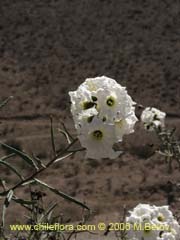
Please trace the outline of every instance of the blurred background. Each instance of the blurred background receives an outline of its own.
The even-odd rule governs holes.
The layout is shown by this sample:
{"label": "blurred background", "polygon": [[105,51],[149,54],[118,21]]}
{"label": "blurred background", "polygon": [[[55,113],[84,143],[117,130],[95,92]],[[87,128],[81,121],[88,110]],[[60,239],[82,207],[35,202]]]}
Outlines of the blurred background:
{"label": "blurred background", "polygon": [[[0,115],[1,140],[38,157],[45,161],[52,157],[49,115],[53,116],[56,135],[56,143],[59,148],[65,146],[65,141],[58,131],[59,122],[63,121],[71,132],[76,135],[70,111],[70,101],[68,92],[76,89],[86,78],[104,75],[115,79],[122,85],[127,87],[128,92],[136,102],[145,106],[154,106],[167,113],[167,123],[170,128],[177,127],[176,137],[180,137],[180,2],[175,0],[113,0],[20,0],[0,0],[0,99],[2,100],[9,96],[15,96],[3,110]],[[153,155],[152,143],[156,144],[156,137],[152,134],[147,134],[138,122],[136,128],[137,132],[125,138],[120,147],[126,152],[116,160],[100,160],[84,159],[85,154],[82,152],[55,165],[41,176],[44,181],[71,195],[87,203],[94,211],[92,220],[99,217],[108,221],[118,218],[125,204],[129,207],[133,207],[140,202],[159,204],[166,204],[168,192],[172,192],[172,206],[174,211],[178,210],[180,195],[176,185],[180,179],[180,175],[175,162],[173,174],[169,175],[163,158],[157,154]],[[79,208],[49,193],[46,198],[47,202],[56,199],[60,204],[59,212],[70,218],[79,219]],[[23,216],[23,212],[19,212],[19,208],[12,205],[12,209],[7,213],[10,222],[16,222]],[[5,179],[9,185],[17,181],[8,170],[0,166],[0,177]],[[26,169],[26,165],[16,159],[16,163],[24,174],[29,174],[31,170]],[[23,188],[17,193],[21,196],[29,194]],[[167,184],[171,185],[170,191]],[[138,116],[141,111],[137,111]],[[1,155],[5,154],[1,150]]]}

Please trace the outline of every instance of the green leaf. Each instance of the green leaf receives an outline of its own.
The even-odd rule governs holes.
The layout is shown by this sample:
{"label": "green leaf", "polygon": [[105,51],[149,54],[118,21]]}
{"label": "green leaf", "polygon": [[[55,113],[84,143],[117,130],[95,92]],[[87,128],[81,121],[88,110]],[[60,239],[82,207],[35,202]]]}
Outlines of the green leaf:
{"label": "green leaf", "polygon": [[68,133],[63,130],[59,129],[59,132],[63,134],[65,137],[69,145],[71,142],[70,138],[68,134]]}
{"label": "green leaf", "polygon": [[47,188],[56,194],[64,198],[65,199],[75,203],[80,206],[87,209],[88,210],[90,210],[90,208],[83,203],[76,199],[56,189],[52,187],[40,180],[35,178],[35,181],[41,185]]}
{"label": "green leaf", "polygon": [[32,158],[30,157],[25,153],[23,153],[23,152],[8,145],[4,143],[0,143],[3,147],[9,150],[13,153],[19,156],[25,161],[32,167],[34,167],[37,171],[38,169],[38,168]]}
{"label": "green leaf", "polygon": [[6,211],[8,207],[13,196],[13,190],[10,190],[7,195],[4,202],[3,206],[2,217],[2,227],[6,226],[5,225],[5,217]]}
{"label": "green leaf", "polygon": [[0,192],[0,196],[2,197],[6,196],[8,192],[7,189],[5,180],[1,179],[0,178],[0,183],[3,188],[4,191]]}
{"label": "green leaf", "polygon": [[55,203],[47,209],[45,213],[43,213],[38,221],[40,223],[42,223],[43,219],[44,221],[46,216],[47,217],[49,221],[50,219],[51,214],[54,209],[55,207],[56,209],[57,203]]}
{"label": "green leaf", "polygon": [[34,205],[35,203],[35,202],[28,200],[21,199],[16,197],[13,197],[13,199],[11,199],[17,203],[24,205],[24,204],[27,205]]}
{"label": "green leaf", "polygon": [[13,190],[10,190],[8,193],[6,198],[4,204],[6,208],[8,207],[11,200],[13,196]]}
{"label": "green leaf", "polygon": [[32,179],[22,184],[22,186],[26,186],[27,185],[36,183],[35,179]]}
{"label": "green leaf", "polygon": [[15,173],[21,180],[24,180],[23,176],[21,176],[21,175],[15,167],[14,167],[9,163],[5,161],[0,160],[0,164],[4,165],[5,166]]}
{"label": "green leaf", "polygon": [[56,163],[72,155],[74,153],[68,153],[68,154],[55,160],[54,163]]}
{"label": "green leaf", "polygon": [[[60,129],[60,131],[64,131],[62,132],[63,134],[65,133],[65,136],[68,142],[69,142],[69,144],[73,141],[74,141],[74,139],[67,129],[64,123],[62,121],[60,122],[63,128],[63,130]],[[65,132],[63,133],[63,132]]]}
{"label": "green leaf", "polygon": [[46,167],[42,162],[37,156],[33,155],[33,157],[36,162],[39,168],[40,167],[46,168]]}
{"label": "green leaf", "polygon": [[15,156],[17,154],[11,153],[13,154],[10,154],[1,158],[0,160],[4,161],[10,158]]}
{"label": "green leaf", "polygon": [[20,199],[14,196],[13,196],[12,200],[17,203],[24,207],[25,208],[29,211],[31,212],[32,210],[32,208],[28,206],[33,204],[34,204],[34,203],[28,200],[26,200]]}
{"label": "green leaf", "polygon": [[11,96],[7,98],[2,102],[0,104],[0,108],[4,107],[13,97],[14,96]]}
{"label": "green leaf", "polygon": [[5,192],[6,190],[7,189],[5,180],[4,180],[0,178],[0,183],[4,190]]}
{"label": "green leaf", "polygon": [[55,157],[56,155],[56,149],[55,144],[54,135],[53,122],[52,116],[50,116],[51,124],[51,137],[52,147]]}
{"label": "green leaf", "polygon": [[0,196],[6,196],[7,192],[8,191],[2,191],[4,192],[0,192]]}

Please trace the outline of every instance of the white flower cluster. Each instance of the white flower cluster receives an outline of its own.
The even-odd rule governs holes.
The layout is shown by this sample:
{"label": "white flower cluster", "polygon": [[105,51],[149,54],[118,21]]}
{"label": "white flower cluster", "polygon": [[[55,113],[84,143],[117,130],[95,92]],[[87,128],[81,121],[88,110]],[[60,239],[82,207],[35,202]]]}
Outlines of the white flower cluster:
{"label": "white flower cluster", "polygon": [[172,212],[170,211],[168,206],[163,206],[159,207],[155,206],[152,206],[148,204],[139,204],[132,210],[134,211],[130,211],[130,216],[126,218],[126,222],[131,224],[131,226],[130,231],[127,231],[127,235],[128,239],[139,240],[180,240],[180,226],[173,216]]}
{"label": "white flower cluster", "polygon": [[166,115],[167,114],[153,107],[148,107],[142,112],[141,117],[141,121],[143,122],[145,129],[149,131],[153,131],[155,127],[156,128],[159,127],[164,127],[164,123]]}
{"label": "white flower cluster", "polygon": [[86,157],[95,159],[106,158],[114,159],[121,153],[113,150],[113,144],[122,141],[123,135],[131,133],[134,131],[134,125],[137,120],[135,113],[135,103],[127,93],[126,88],[117,83],[115,80],[104,76],[101,77],[91,78],[86,79],[85,82],[80,85],[77,90],[69,93],[71,100],[71,110],[81,145],[87,149]]}

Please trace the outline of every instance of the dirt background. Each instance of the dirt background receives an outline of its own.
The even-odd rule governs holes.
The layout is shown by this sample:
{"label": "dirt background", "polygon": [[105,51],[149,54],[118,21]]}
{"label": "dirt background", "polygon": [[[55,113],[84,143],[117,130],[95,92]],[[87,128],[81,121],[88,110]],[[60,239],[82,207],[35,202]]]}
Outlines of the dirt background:
{"label": "dirt background", "polygon": [[[126,0],[113,1],[109,0],[30,0],[1,0],[0,5],[0,99],[2,100],[9,96],[14,96],[13,100],[0,112],[0,130],[1,141],[17,146],[30,154],[34,154],[46,162],[52,156],[49,115],[53,116],[56,135],[56,143],[58,148],[65,146],[65,140],[58,132],[59,120],[63,121],[71,132],[75,135],[70,109],[68,91],[74,90],[88,77],[93,77],[105,75],[115,79],[121,84],[127,87],[129,93],[137,103],[147,106],[154,106],[168,113],[167,124],[170,128],[177,127],[176,136],[180,138],[180,10],[180,2],[175,0],[138,0],[134,1]],[[121,148],[125,150],[125,154],[113,161],[105,160],[98,161],[84,158],[85,153],[80,153],[59,163],[41,175],[41,179],[76,198],[86,202],[94,210],[90,221],[95,222],[99,219],[106,222],[116,221],[121,214],[125,203],[129,209],[138,203],[167,204],[168,191],[172,193],[171,206],[174,212],[179,211],[180,201],[180,192],[177,186],[180,180],[180,175],[175,162],[173,173],[169,175],[163,158],[157,154],[152,155],[153,150],[148,144],[156,143],[156,136],[146,133],[138,122],[135,133],[125,138]],[[77,220],[81,212],[79,208],[49,193],[45,201],[49,202],[56,199],[60,204],[59,213],[64,213],[65,217]],[[7,221],[13,223],[20,221],[25,213],[17,205],[13,204],[7,214]],[[18,181],[9,171],[1,166],[0,171],[0,177],[6,180],[9,186]],[[33,171],[27,168],[25,164],[16,159],[15,164],[25,174],[29,174]],[[28,191],[23,188],[16,194],[20,196],[25,194],[28,198]]]}

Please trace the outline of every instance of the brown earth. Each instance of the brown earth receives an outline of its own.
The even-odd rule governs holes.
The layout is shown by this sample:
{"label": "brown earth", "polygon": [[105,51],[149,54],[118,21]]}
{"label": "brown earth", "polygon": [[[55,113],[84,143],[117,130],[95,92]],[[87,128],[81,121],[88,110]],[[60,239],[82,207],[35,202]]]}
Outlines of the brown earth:
{"label": "brown earth", "polygon": [[[79,1],[67,0],[1,0],[0,5],[0,92],[1,100],[9,96],[14,96],[13,100],[1,111],[1,140],[18,147],[31,154],[33,153],[44,161],[52,157],[49,116],[53,115],[56,131],[56,143],[58,147],[66,146],[63,138],[58,132],[59,120],[64,121],[68,129],[75,135],[70,109],[68,91],[76,89],[85,78],[104,75],[114,78],[121,84],[126,86],[129,93],[137,103],[147,106],[154,106],[168,113],[167,123],[170,128],[177,127],[176,137],[180,138],[180,37],[180,2],[173,0],[165,0],[155,1],[139,0],[135,1],[125,0],[114,1],[110,0]],[[172,185],[172,198],[171,205],[174,211],[179,211],[180,201],[180,192],[177,186],[180,180],[180,175],[175,162],[173,174],[167,174],[167,169],[163,157],[156,154],[152,156],[152,148],[147,144],[157,143],[155,135],[146,133],[138,122],[135,134],[126,137],[121,147],[125,152],[122,156],[113,161],[105,160],[98,161],[89,159],[85,161],[83,151],[59,163],[41,175],[41,179],[63,191],[85,202],[93,209],[92,222],[98,219],[108,222],[117,220],[125,204],[128,208],[133,207],[138,203],[167,204],[168,187]],[[58,198],[52,194],[48,193],[47,202],[56,198],[60,205],[59,213],[61,212],[75,220],[79,219],[80,209],[72,204]],[[8,223],[13,223],[21,219],[24,213],[13,203],[7,214]],[[4,178],[10,186],[17,181],[6,168],[1,167],[0,178]],[[17,159],[16,164],[24,174],[30,173],[26,166]],[[28,192],[23,189],[16,194],[28,196]]]}

